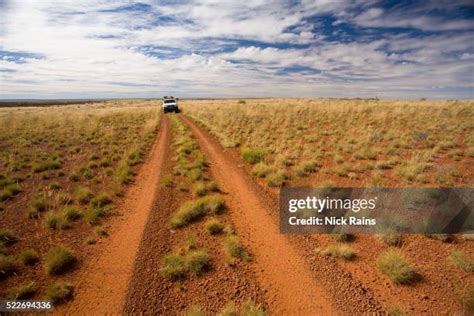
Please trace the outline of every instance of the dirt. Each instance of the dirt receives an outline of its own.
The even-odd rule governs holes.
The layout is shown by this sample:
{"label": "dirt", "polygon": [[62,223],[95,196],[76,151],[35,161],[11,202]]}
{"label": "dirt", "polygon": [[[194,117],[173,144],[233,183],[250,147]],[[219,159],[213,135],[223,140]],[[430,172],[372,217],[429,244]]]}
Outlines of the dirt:
{"label": "dirt", "polygon": [[[421,277],[411,285],[396,285],[376,269],[375,262],[377,257],[381,252],[390,248],[382,243],[376,236],[360,235],[348,245],[357,252],[357,259],[350,262],[335,259],[321,255],[315,250],[323,249],[333,241],[326,235],[288,236],[299,254],[310,266],[314,274],[332,298],[333,305],[341,312],[345,314],[375,312],[380,313],[395,305],[400,307],[407,312],[417,314],[430,314],[435,310],[440,314],[463,314],[463,308],[458,301],[460,288],[464,288],[468,284],[474,282],[474,277],[453,266],[446,257],[453,250],[461,250],[468,254],[474,253],[474,246],[472,242],[463,240],[458,236],[454,236],[454,242],[446,243],[420,235],[406,234],[403,238],[402,250],[413,264]],[[278,219],[278,189],[269,188],[261,181],[251,179],[255,192],[259,192],[261,199],[265,201],[269,215],[276,223]],[[234,165],[238,165],[247,174],[251,173],[250,167],[243,163],[237,150],[228,148],[224,153]],[[217,141],[205,131],[201,131],[209,141],[221,148]],[[357,185],[337,182],[336,186],[361,186],[359,181]],[[188,119],[189,123],[194,125],[196,129],[200,129]]]}
{"label": "dirt", "polygon": [[56,313],[69,315],[74,314],[81,315],[88,314],[92,311],[96,314],[117,314],[121,312],[138,247],[152,206],[156,196],[158,180],[162,174],[162,167],[169,148],[170,136],[168,119],[164,118],[158,135],[158,139],[140,170],[135,182],[126,193],[126,198],[116,207],[121,215],[110,222],[109,236],[104,244],[98,246],[94,253],[88,257],[82,269],[73,275],[70,279],[75,286],[75,297],[73,301],[56,309]]}
{"label": "dirt", "polygon": [[188,118],[181,116],[184,121],[188,124],[198,141],[210,164],[212,174],[226,195],[226,201],[232,211],[232,218],[242,238],[242,242],[250,248],[255,257],[256,273],[257,279],[265,290],[270,314],[308,315],[315,314],[333,314],[337,312],[332,305],[328,295],[313,276],[309,266],[298,255],[289,239],[279,233],[278,225],[271,218],[265,206],[265,201],[261,199],[253,185],[243,170],[225,155],[222,148]]}
{"label": "dirt", "polygon": [[[167,223],[171,214],[185,201],[192,199],[191,194],[173,187],[160,186],[153,208],[142,239],[130,282],[127,296],[124,307],[124,314],[181,315],[192,306],[197,306],[209,313],[218,313],[227,303],[233,303],[238,306],[250,300],[264,308],[267,307],[262,289],[256,281],[253,263],[240,261],[234,266],[225,265],[225,256],[222,244],[222,236],[210,236],[203,228],[203,221],[199,221],[182,228],[174,230],[169,229]],[[196,248],[205,248],[210,258],[211,264],[201,276],[188,275],[184,280],[173,281],[161,275],[160,270],[163,265],[163,257],[170,252],[182,249],[184,245],[191,237],[195,240]],[[171,174],[174,164],[173,151],[167,156],[163,174]],[[234,225],[228,212],[218,216],[218,220],[226,225]],[[180,182],[176,176],[173,181]]]}

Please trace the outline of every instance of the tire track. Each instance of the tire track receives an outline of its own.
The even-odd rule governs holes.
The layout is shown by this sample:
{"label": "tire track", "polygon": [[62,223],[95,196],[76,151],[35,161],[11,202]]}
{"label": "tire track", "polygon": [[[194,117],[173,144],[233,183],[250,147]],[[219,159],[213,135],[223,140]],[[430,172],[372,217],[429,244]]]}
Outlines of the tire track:
{"label": "tire track", "polygon": [[139,245],[146,224],[156,195],[158,180],[162,173],[163,164],[168,152],[170,138],[169,123],[167,117],[163,116],[157,140],[149,154],[148,158],[141,168],[133,186],[129,187],[125,200],[118,206],[121,216],[112,221],[110,235],[99,256],[92,256],[78,275],[75,284],[75,298],[71,303],[57,308],[56,313],[68,315],[86,315],[92,312],[97,315],[116,315],[122,312],[125,297]]}
{"label": "tire track", "polygon": [[188,118],[180,115],[181,119],[190,127],[200,146],[210,162],[211,172],[221,188],[227,195],[226,201],[232,210],[231,215],[242,240],[252,251],[255,256],[256,275],[259,282],[266,291],[266,297],[270,310],[270,314],[301,315],[322,315],[337,314],[329,297],[315,281],[309,268],[296,252],[289,239],[279,233],[279,228],[269,215],[269,213],[245,172],[228,159],[221,148],[209,139],[207,135]]}

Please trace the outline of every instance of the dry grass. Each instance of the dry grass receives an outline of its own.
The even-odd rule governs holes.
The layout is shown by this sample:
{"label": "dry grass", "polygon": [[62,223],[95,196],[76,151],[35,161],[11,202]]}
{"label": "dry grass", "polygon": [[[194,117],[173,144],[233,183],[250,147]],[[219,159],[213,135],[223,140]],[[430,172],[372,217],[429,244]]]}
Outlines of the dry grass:
{"label": "dry grass", "polygon": [[[358,100],[261,99],[240,103],[236,100],[224,100],[182,101],[182,107],[186,113],[205,126],[218,138],[225,147],[233,147],[240,143],[242,158],[250,164],[266,163],[253,168],[256,177],[265,177],[270,168],[280,167],[281,174],[289,174],[291,179],[304,178],[317,171],[332,171],[326,178],[335,181],[348,177],[360,185],[380,186],[384,185],[397,186],[444,185],[469,186],[474,173],[472,159],[474,155],[474,138],[469,136],[473,128],[470,122],[474,121],[474,101],[402,101]],[[381,174],[370,175],[373,168],[384,172]],[[319,167],[310,167],[315,158]],[[358,163],[369,168],[357,168]],[[268,185],[275,185],[275,181],[268,181]]]}
{"label": "dry grass", "polygon": [[405,284],[413,282],[416,278],[417,274],[413,266],[399,250],[388,250],[379,255],[376,262],[377,268],[383,273],[389,277],[394,283],[401,284]]}

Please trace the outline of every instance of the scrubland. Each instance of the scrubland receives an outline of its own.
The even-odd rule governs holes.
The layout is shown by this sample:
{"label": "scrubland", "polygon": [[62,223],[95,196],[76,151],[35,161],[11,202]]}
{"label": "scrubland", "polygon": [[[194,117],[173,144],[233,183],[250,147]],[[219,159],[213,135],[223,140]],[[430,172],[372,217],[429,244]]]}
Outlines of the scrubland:
{"label": "scrubland", "polygon": [[136,171],[155,139],[161,115],[158,107],[150,102],[134,101],[109,101],[101,103],[46,107],[0,108],[0,297],[12,299],[27,298],[49,298],[57,302],[65,301],[73,297],[74,285],[67,282],[69,273],[80,268],[85,250],[107,235],[107,219],[114,214],[115,204],[119,202],[126,191],[126,185],[132,182]]}
{"label": "scrubland", "polygon": [[[222,146],[240,157],[247,171],[265,190],[276,195],[280,186],[341,187],[472,187],[474,183],[474,101],[425,101],[270,99],[246,100],[190,100],[183,103],[183,112],[216,137]],[[309,260],[314,260],[313,253],[325,257],[323,264],[335,264],[347,271],[373,292],[376,298],[384,303],[386,310],[393,314],[406,314],[432,311],[433,305],[447,312],[446,306],[451,305],[460,313],[474,311],[474,281],[472,271],[474,252],[471,235],[417,235],[389,233],[373,236],[344,234],[312,236],[304,242],[314,245]]]}
{"label": "scrubland", "polygon": [[474,101],[403,101],[357,100],[257,99],[253,100],[226,100],[186,101],[183,105],[185,113],[210,130],[221,142],[224,147],[238,147],[244,160],[252,165],[252,173],[265,181],[268,186],[279,187],[284,183],[317,186],[383,186],[388,187],[427,186],[457,186],[468,187],[473,185],[474,135]]}

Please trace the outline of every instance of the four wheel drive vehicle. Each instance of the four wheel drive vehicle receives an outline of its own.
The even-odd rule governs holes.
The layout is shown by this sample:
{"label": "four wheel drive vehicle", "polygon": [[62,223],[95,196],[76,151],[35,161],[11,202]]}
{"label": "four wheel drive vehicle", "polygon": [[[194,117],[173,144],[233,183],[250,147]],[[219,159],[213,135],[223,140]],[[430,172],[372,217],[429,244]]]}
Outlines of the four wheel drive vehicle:
{"label": "four wheel drive vehicle", "polygon": [[172,112],[179,113],[180,110],[179,109],[177,99],[171,96],[165,96],[163,99],[163,105],[162,103],[164,113]]}

